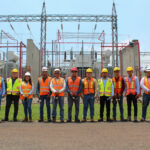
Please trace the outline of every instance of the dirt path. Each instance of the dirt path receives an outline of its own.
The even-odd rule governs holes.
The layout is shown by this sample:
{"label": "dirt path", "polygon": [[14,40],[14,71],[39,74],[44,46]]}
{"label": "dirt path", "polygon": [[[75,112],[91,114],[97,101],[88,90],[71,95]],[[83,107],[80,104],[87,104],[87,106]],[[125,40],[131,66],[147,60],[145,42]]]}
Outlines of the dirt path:
{"label": "dirt path", "polygon": [[69,124],[65,124],[55,123],[57,124],[49,123],[18,123],[0,123],[0,150],[150,150],[150,123],[87,123],[77,124],[73,123]]}

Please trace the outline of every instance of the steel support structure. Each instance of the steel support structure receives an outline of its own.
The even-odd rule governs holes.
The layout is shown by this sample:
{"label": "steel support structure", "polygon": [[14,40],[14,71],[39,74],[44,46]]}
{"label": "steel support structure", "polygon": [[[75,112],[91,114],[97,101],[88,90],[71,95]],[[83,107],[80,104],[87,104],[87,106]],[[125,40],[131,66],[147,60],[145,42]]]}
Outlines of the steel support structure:
{"label": "steel support structure", "polygon": [[[113,46],[112,50],[113,62],[113,67],[116,66],[118,66],[118,50],[117,45],[118,41],[117,16],[115,4],[113,2],[112,13],[111,15],[84,15],[66,14],[61,15],[59,14],[46,14],[46,6],[44,1],[41,15],[0,15],[0,22],[37,22],[41,22],[41,38],[40,43],[41,41],[41,46],[40,50],[41,50],[40,62],[41,62],[40,68],[41,70],[41,66],[46,65],[46,58],[45,54],[46,48],[46,26],[47,22],[97,22],[95,23],[102,22],[108,22],[112,23],[112,40]],[[116,50],[116,54],[115,53]],[[116,55],[116,59],[115,58]]]}

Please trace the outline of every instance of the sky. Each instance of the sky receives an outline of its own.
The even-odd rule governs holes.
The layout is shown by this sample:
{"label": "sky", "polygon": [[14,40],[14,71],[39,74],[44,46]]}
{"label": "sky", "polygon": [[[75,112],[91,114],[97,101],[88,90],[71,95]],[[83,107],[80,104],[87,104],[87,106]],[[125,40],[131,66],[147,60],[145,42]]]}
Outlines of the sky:
{"label": "sky", "polygon": [[[118,17],[118,26],[119,42],[125,41],[127,40],[138,39],[140,43],[141,51],[150,51],[150,0],[115,0]],[[56,0],[58,1],[45,0],[46,4],[46,8],[47,14],[88,14],[111,15],[112,7],[113,0]],[[33,14],[41,14],[43,0],[1,0],[0,5],[0,15],[21,14],[26,14],[24,15]],[[40,40],[40,23],[29,23],[30,28],[33,35],[31,35],[27,28],[27,23],[11,23],[15,30],[15,32],[11,29],[9,23],[0,23],[0,28],[14,36],[16,39],[21,40],[25,43],[27,38],[33,38],[36,44],[38,44]],[[56,34],[57,30],[61,28],[61,23],[47,23],[47,41],[56,40]],[[100,32],[103,30],[105,30],[107,37],[107,42],[111,42],[111,23],[98,23],[96,32]],[[78,23],[63,23],[63,32],[77,32]],[[93,30],[95,23],[80,23],[80,32],[93,32]]]}

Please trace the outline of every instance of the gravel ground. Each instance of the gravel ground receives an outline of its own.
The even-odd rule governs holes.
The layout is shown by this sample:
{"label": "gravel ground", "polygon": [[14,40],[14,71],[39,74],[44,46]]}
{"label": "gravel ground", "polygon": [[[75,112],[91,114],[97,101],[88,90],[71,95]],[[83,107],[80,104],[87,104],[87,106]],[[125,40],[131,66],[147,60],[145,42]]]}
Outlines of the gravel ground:
{"label": "gravel ground", "polygon": [[123,123],[119,122],[115,123],[82,123],[78,124],[74,123],[45,123],[36,123],[38,122],[30,123],[24,123],[18,122],[16,123],[10,122],[6,123],[0,123],[0,150],[150,150],[150,131],[149,133],[150,126],[150,122],[142,123]]}

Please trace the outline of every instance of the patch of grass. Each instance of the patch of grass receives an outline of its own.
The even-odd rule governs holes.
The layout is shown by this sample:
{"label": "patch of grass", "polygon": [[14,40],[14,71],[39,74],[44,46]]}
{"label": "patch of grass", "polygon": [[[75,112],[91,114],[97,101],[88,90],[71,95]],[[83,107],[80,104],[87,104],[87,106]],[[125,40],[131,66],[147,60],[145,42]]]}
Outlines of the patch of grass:
{"label": "patch of grass", "polygon": [[[40,105],[38,104],[32,104],[32,117],[34,121],[37,120],[39,120],[40,114]],[[24,118],[24,111],[23,106],[21,103],[19,106],[18,116],[18,120],[23,120]],[[99,119],[100,109],[100,104],[95,104],[95,114],[94,119],[97,120]],[[64,119],[67,120],[68,118],[68,106],[66,103],[64,106]],[[141,119],[142,109],[142,104],[140,103],[138,103],[138,119]],[[0,115],[0,119],[2,119],[4,118],[5,110],[5,105],[3,105],[1,106]],[[9,115],[9,119],[12,120],[13,118],[13,116],[14,108],[12,103]],[[83,104],[80,104],[80,108],[79,117],[81,120],[83,117]],[[124,104],[124,118],[127,118],[127,104]],[[47,117],[47,113],[46,104],[44,107],[44,118],[46,121]],[[120,119],[120,114],[119,107],[117,104],[117,119]],[[59,106],[57,106],[57,117],[58,121],[60,117],[59,109]],[[72,115],[74,117],[72,117],[74,120],[75,112],[75,106],[73,106]],[[150,109],[148,106],[147,117],[148,118],[150,118],[150,113],[149,109]],[[88,112],[87,119],[90,119],[90,112],[88,108]],[[104,115],[104,119],[106,119],[106,108],[105,106]],[[132,108],[132,120],[133,118],[134,112],[133,105]],[[111,118],[112,116],[112,103],[111,105]],[[51,113],[52,111],[52,103],[51,105]]]}

